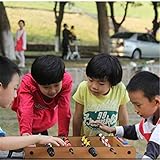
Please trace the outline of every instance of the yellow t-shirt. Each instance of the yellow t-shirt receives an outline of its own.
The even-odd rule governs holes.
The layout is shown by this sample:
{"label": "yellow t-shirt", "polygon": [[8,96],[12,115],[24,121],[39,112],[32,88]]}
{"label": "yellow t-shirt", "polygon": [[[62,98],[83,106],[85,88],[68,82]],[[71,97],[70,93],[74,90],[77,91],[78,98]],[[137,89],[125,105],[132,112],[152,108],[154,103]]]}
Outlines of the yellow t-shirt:
{"label": "yellow t-shirt", "polygon": [[102,122],[106,125],[111,127],[116,126],[117,123],[119,106],[121,105],[125,105],[129,100],[128,93],[124,84],[121,82],[115,86],[112,87],[107,95],[104,95],[97,97],[90,92],[87,85],[87,81],[84,81],[80,83],[77,90],[73,96],[73,99],[84,106],[83,117],[83,121],[81,133],[83,136],[84,134],[87,136],[95,136],[99,133],[104,133],[102,134],[107,135],[107,133],[102,132],[100,129],[95,126],[91,126],[89,125],[92,120],[98,120]]}

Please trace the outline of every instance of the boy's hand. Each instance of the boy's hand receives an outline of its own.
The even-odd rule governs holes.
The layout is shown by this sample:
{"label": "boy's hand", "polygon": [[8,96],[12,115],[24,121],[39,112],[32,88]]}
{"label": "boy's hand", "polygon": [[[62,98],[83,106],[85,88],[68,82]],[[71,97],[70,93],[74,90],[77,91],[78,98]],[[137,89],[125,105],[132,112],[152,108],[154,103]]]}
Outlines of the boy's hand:
{"label": "boy's hand", "polygon": [[114,133],[115,135],[116,129],[115,128],[106,126],[106,125],[101,122],[96,120],[97,121],[91,121],[90,124],[93,124],[99,126],[100,129],[105,132],[110,133]]}
{"label": "boy's hand", "polygon": [[56,146],[65,146],[66,144],[61,138],[57,137],[49,136],[39,135],[40,139],[39,140],[39,144],[46,144],[51,143],[55,145]]}
{"label": "boy's hand", "polygon": [[[28,133],[23,133],[22,136],[30,136],[30,134]],[[32,144],[27,147],[36,147],[36,144]]]}

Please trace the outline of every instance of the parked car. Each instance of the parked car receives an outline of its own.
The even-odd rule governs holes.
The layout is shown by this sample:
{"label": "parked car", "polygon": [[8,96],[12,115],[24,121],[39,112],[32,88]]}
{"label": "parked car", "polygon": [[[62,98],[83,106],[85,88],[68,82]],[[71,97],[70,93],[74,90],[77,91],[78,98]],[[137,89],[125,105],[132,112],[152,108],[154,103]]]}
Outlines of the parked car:
{"label": "parked car", "polygon": [[145,58],[159,58],[160,56],[160,42],[155,39],[151,34],[146,33],[128,32],[119,32],[111,36],[111,55],[122,56],[124,56],[136,59]]}

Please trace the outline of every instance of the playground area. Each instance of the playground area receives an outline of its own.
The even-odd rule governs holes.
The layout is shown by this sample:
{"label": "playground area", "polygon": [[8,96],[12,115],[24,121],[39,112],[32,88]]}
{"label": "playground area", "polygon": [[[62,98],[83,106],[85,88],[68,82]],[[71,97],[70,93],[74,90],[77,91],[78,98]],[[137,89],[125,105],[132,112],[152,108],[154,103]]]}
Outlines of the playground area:
{"label": "playground area", "polygon": [[[72,76],[74,80],[73,83],[73,90],[72,92],[74,93],[79,83],[86,78],[85,75],[85,67],[89,59],[84,59],[80,61],[74,61],[68,60],[70,61],[65,61],[66,67],[66,71],[68,71]],[[16,113],[12,111],[9,109],[0,109],[1,114],[0,121],[0,125],[3,129],[4,127],[7,134],[8,135],[15,135],[19,134],[17,116],[16,118]],[[138,63],[137,66],[133,65],[132,63],[128,63],[128,61],[130,62],[130,60],[124,60],[123,61],[123,66],[122,64],[123,72],[123,76],[122,80],[124,83],[126,85],[131,77],[137,72],[137,70],[141,68],[142,70],[142,66],[145,67],[144,64],[145,61],[141,62]],[[132,124],[139,122],[140,118],[134,111],[134,108],[132,104],[130,102],[127,106],[127,108],[129,115],[129,123]],[[143,154],[144,152],[145,147],[146,143],[145,141],[128,141],[130,145],[134,146],[136,149],[137,154]],[[152,72],[157,73],[155,74],[160,75],[159,65],[156,61],[154,64],[147,64],[148,69]],[[49,134],[55,136],[57,136],[57,126],[55,126],[49,129]],[[28,67],[24,68],[22,68],[22,72],[26,73],[29,72],[30,72],[30,67],[29,67],[32,60],[28,59],[27,58]],[[71,119],[69,135],[71,136],[72,134],[72,119]],[[74,104],[73,100],[71,105],[72,115],[74,112]],[[8,152],[1,152],[1,156],[2,154],[3,156],[8,154]],[[23,153],[14,153],[15,157],[16,155],[18,156],[22,154]],[[71,67],[71,62],[72,64],[73,67]],[[122,59],[119,60],[122,61]],[[125,64],[124,61],[125,61],[126,61]]]}
{"label": "playground area", "polygon": [[[152,158],[152,156],[160,158],[158,149],[160,144],[158,135],[159,131],[159,107],[160,102],[158,88],[160,73],[160,57],[154,57],[152,53],[158,53],[154,47],[147,44],[146,50],[140,50],[139,41],[130,53],[137,53],[139,56],[129,56],[125,54],[125,48],[127,43],[132,44],[127,48],[132,49],[134,45],[129,42],[136,40],[134,36],[126,42],[126,40],[120,38],[115,41],[115,43],[123,53],[112,56],[111,48],[112,44],[110,44],[112,37],[116,32],[136,32],[145,34],[155,30],[154,24],[160,24],[156,16],[160,11],[159,2],[107,2],[103,5],[104,2],[74,2],[73,4],[68,1],[64,2],[58,1],[53,2],[1,2],[3,13],[1,18],[6,23],[1,29],[5,29],[6,34],[2,34],[0,51],[5,57],[1,56],[2,60],[0,64],[0,106],[1,117],[0,115],[1,140],[0,159],[67,159],[116,159],[139,159],[146,156]],[[7,57],[18,65],[13,64],[17,71],[11,74],[10,71],[3,61]],[[160,42],[159,28],[154,36],[156,40],[156,47]],[[135,74],[139,76],[140,80],[129,81]],[[9,49],[8,44],[13,52],[7,52],[3,53],[3,44],[5,49]],[[61,140],[56,144],[48,138]],[[116,28],[115,24],[121,21],[119,28]],[[150,53],[150,57],[144,56],[140,56],[143,54]],[[10,91],[9,84],[15,82]],[[11,35],[11,37],[3,38],[2,35]],[[9,41],[4,40],[13,40],[12,46]],[[30,141],[26,138],[36,138]],[[112,9],[114,9],[114,14],[112,17]],[[3,81],[6,77],[7,84]],[[143,39],[145,44],[149,42]],[[8,80],[8,76],[13,76]],[[104,15],[102,11],[107,12]],[[142,138],[146,140],[137,140]],[[143,131],[147,128],[147,132]]]}

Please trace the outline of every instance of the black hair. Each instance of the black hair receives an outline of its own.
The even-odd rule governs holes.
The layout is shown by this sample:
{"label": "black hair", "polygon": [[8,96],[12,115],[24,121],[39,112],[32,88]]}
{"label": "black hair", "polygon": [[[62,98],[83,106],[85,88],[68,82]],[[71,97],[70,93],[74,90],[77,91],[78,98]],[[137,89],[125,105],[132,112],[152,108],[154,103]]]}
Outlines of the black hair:
{"label": "black hair", "polygon": [[64,28],[69,26],[65,23],[63,26]]}
{"label": "black hair", "polygon": [[160,95],[160,85],[159,87],[160,82],[160,78],[155,74],[148,71],[142,71],[138,73],[132,77],[127,86],[127,88],[128,92],[141,91],[143,92],[145,97],[146,97],[151,101],[156,95]]}
{"label": "black hair", "polygon": [[47,85],[60,82],[63,78],[65,70],[65,66],[64,63],[61,58],[57,57],[53,55],[44,55],[46,56],[41,56],[35,59],[35,60],[32,65],[31,70],[31,74],[34,79],[38,84],[43,85]]}
{"label": "black hair", "polygon": [[121,65],[119,61],[116,57],[106,54],[99,54],[95,56],[94,56],[89,62],[86,68],[86,74],[88,77],[98,79],[104,81],[108,80],[112,87],[113,86],[117,85],[122,79],[122,69]]}
{"label": "black hair", "polygon": [[17,65],[9,59],[7,57],[1,56],[0,57],[0,82],[1,82],[3,87],[6,88],[7,88],[8,84],[11,82],[13,75],[17,73],[20,77],[20,75],[21,73]]}
{"label": "black hair", "polygon": [[18,21],[18,25],[21,21],[25,27],[25,21],[21,19],[21,20]]}

